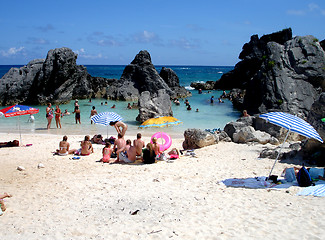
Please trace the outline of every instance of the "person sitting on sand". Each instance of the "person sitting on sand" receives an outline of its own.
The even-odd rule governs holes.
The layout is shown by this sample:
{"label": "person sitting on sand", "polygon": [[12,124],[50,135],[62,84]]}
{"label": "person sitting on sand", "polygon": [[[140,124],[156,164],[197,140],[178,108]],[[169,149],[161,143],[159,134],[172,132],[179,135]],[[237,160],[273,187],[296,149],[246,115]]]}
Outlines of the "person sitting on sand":
{"label": "person sitting on sand", "polygon": [[56,150],[56,154],[57,154],[61,156],[66,156],[66,155],[75,153],[78,150],[76,149],[71,149],[70,151],[70,145],[67,141],[67,136],[63,136],[63,140],[61,141],[60,141],[59,145],[59,149]]}
{"label": "person sitting on sand", "polygon": [[111,143],[108,141],[106,141],[105,146],[103,149],[102,154],[103,152],[103,155],[102,162],[107,163],[111,162],[110,161],[110,159],[112,152]]}
{"label": "person sitting on sand", "polygon": [[127,124],[126,124],[121,121],[113,121],[115,122],[110,122],[110,126],[114,126],[118,134],[121,134],[124,138],[124,136],[126,132],[128,127]]}
{"label": "person sitting on sand", "polygon": [[137,140],[136,138],[133,142],[133,144],[136,149],[136,153],[137,157],[140,156],[140,158],[142,154],[142,150],[145,146],[145,144],[144,141],[140,138],[142,137],[141,133],[138,133],[137,136]]}
{"label": "person sitting on sand", "polygon": [[148,143],[146,147],[143,151],[143,163],[146,164],[150,164],[155,163],[156,155],[154,150],[153,149],[153,145],[150,143]]}
{"label": "person sitting on sand", "polygon": [[103,138],[101,134],[97,134],[96,136],[95,134],[91,140],[93,143],[99,144],[103,144]]}
{"label": "person sitting on sand", "polygon": [[82,141],[80,145],[81,147],[80,153],[82,156],[86,156],[89,155],[94,152],[93,149],[92,145],[90,141],[90,137],[87,135],[86,137],[85,135],[84,141]]}
{"label": "person sitting on sand", "polygon": [[3,212],[6,211],[6,207],[4,203],[4,199],[3,201],[4,198],[8,198],[12,197],[12,195],[5,192],[6,193],[0,194],[0,216],[3,215]]}
{"label": "person sitting on sand", "polygon": [[247,110],[243,110],[243,117],[249,117],[250,116],[247,112]]}
{"label": "person sitting on sand", "polygon": [[161,151],[160,150],[160,146],[157,142],[157,138],[155,136],[152,140],[153,144],[152,142],[153,148],[153,149],[156,155],[158,156],[163,152]]}
{"label": "person sitting on sand", "polygon": [[118,137],[119,138],[115,140],[113,148],[115,153],[116,153],[117,157],[116,162],[120,161],[119,160],[119,156],[120,152],[122,152],[124,150],[126,143],[122,135],[119,132]]}
{"label": "person sitting on sand", "polygon": [[135,147],[131,145],[131,140],[128,139],[124,148],[120,153],[119,156],[119,162],[130,163],[131,163],[135,162],[136,158],[136,149]]}

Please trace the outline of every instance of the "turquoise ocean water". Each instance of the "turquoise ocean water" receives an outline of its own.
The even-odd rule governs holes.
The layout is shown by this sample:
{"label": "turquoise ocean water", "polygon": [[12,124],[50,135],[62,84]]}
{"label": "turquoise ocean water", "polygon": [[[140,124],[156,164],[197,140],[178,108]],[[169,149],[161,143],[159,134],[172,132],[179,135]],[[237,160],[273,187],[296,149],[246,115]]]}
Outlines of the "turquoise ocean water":
{"label": "turquoise ocean water", "polygon": [[[173,104],[172,109],[175,117],[184,122],[177,126],[165,128],[162,130],[176,136],[180,136],[188,128],[212,129],[217,128],[223,129],[227,122],[235,120],[240,116],[240,112],[233,108],[232,103],[228,100],[224,100],[224,103],[218,103],[210,104],[210,98],[212,95],[217,99],[222,93],[222,91],[203,91],[203,94],[198,94],[197,90],[191,90],[190,85],[191,82],[201,81],[218,80],[222,74],[227,72],[233,69],[233,67],[215,66],[167,66],[175,71],[180,80],[180,85],[185,87],[192,92],[192,97],[187,98],[193,110],[187,111],[183,99],[178,107]],[[126,109],[128,102],[120,101],[113,101],[102,99],[92,99],[92,101],[86,100],[79,100],[81,112],[81,125],[75,124],[75,120],[73,115],[63,117],[61,121],[62,125],[62,129],[56,129],[55,120],[53,119],[50,131],[46,129],[47,121],[45,117],[45,112],[46,106],[32,106],[40,109],[39,114],[35,114],[35,123],[27,123],[29,116],[13,117],[10,118],[0,117],[0,132],[11,133],[19,133],[19,129],[23,133],[57,134],[61,135],[68,134],[92,135],[98,133],[105,135],[116,135],[115,128],[96,125],[91,125],[89,117],[92,106],[95,106],[98,112],[109,111],[113,111],[121,115],[129,127],[128,133],[140,132],[145,136],[150,136],[157,129],[138,129],[139,124],[135,119],[138,114],[138,109]],[[125,66],[88,65],[87,68],[89,73],[94,76],[119,79],[125,67]],[[66,108],[71,113],[74,108],[74,100],[67,104],[59,106],[63,112]],[[0,78],[12,67],[22,67],[18,65],[16,66],[2,65],[0,68]],[[162,66],[155,66],[159,73]],[[113,104],[117,105],[115,109],[110,109]],[[198,108],[199,112],[194,111]],[[1,106],[2,109],[7,106]]]}

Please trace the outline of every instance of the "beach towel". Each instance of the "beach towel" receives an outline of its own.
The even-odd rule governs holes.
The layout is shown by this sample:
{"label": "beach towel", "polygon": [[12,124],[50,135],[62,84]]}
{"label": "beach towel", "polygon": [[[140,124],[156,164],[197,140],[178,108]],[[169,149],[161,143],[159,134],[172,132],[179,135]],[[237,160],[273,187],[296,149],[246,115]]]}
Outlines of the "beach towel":
{"label": "beach towel", "polygon": [[281,184],[274,184],[273,182],[269,182],[265,180],[267,178],[264,176],[260,177],[250,178],[234,178],[223,180],[222,182],[225,186],[230,187],[234,187],[249,188],[253,189],[268,188],[277,189],[288,188],[292,186],[297,185],[297,182],[285,182]]}
{"label": "beach towel", "polygon": [[311,196],[324,197],[325,195],[325,181],[318,181],[315,186],[310,186],[305,188],[301,191],[297,193],[297,195],[304,196]]}

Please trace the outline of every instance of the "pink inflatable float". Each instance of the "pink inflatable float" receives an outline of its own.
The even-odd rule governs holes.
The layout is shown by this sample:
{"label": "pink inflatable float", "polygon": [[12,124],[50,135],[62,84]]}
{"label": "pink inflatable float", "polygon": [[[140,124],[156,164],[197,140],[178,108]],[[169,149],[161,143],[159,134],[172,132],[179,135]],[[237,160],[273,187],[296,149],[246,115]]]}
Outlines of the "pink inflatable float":
{"label": "pink inflatable float", "polygon": [[169,149],[172,143],[172,140],[170,136],[166,133],[162,132],[158,132],[154,134],[153,134],[151,138],[151,141],[149,142],[153,143],[152,139],[155,138],[159,139],[163,139],[164,141],[164,143],[162,144],[159,142],[162,142],[158,140],[157,142],[158,142],[160,146],[160,151],[164,151],[168,149],[168,147]]}

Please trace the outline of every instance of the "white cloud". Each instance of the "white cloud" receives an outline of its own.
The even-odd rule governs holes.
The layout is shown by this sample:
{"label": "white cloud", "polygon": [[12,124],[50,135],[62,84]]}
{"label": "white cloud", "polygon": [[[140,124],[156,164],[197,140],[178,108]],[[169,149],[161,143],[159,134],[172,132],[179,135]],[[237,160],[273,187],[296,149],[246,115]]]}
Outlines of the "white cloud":
{"label": "white cloud", "polygon": [[103,56],[101,53],[97,54],[88,54],[85,50],[84,48],[80,48],[79,50],[74,50],[75,53],[78,54],[78,58],[89,59],[104,59],[107,57],[103,57]]}
{"label": "white cloud", "polygon": [[170,41],[170,45],[176,47],[178,47],[184,49],[194,49],[199,47],[198,42],[198,41],[193,40],[189,40],[185,38],[179,38],[181,39],[172,40]]}
{"label": "white cloud", "polygon": [[24,47],[18,47],[20,48],[13,47],[11,48],[10,48],[6,51],[2,50],[1,49],[0,54],[5,57],[8,57],[16,55],[23,51]]}
{"label": "white cloud", "polygon": [[319,7],[317,4],[313,3],[312,3],[308,5],[309,10],[312,11],[316,9],[316,10],[320,8]]}
{"label": "white cloud", "polygon": [[325,15],[325,10],[319,7],[320,6],[314,3],[310,3],[305,10],[301,10],[292,9],[287,11],[287,14],[290,15],[302,16],[307,14],[314,13],[312,14],[319,13],[322,15]]}
{"label": "white cloud", "polygon": [[140,32],[133,35],[134,42],[135,41],[139,43],[144,43],[155,42],[159,42],[160,40],[158,34],[157,36],[154,32],[150,32],[145,30],[142,32]]}

